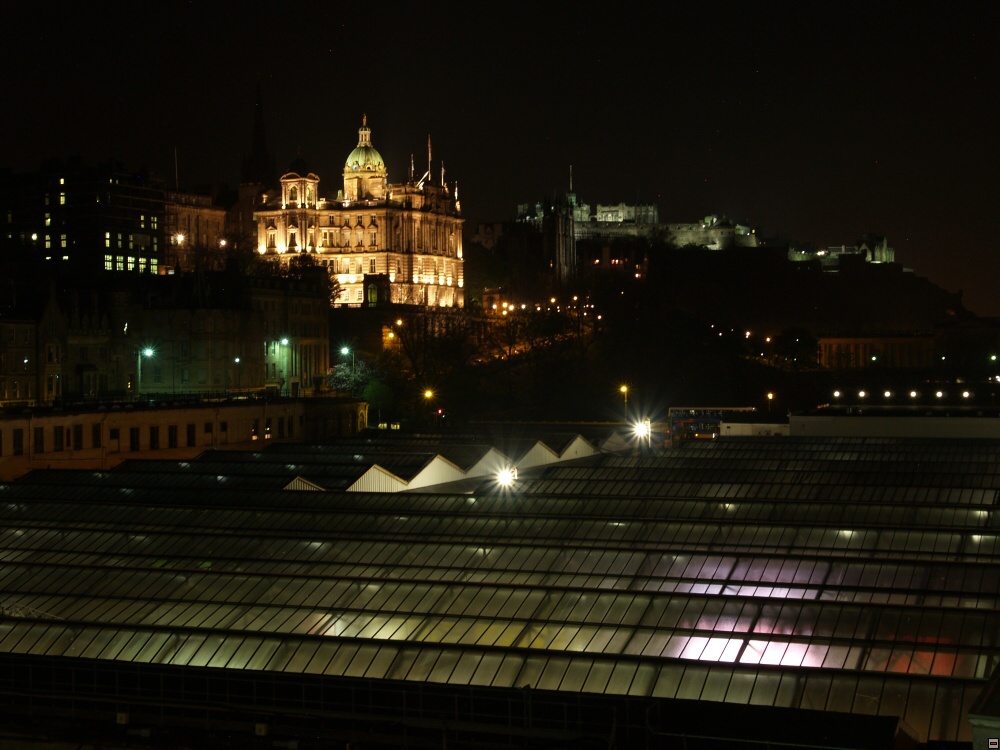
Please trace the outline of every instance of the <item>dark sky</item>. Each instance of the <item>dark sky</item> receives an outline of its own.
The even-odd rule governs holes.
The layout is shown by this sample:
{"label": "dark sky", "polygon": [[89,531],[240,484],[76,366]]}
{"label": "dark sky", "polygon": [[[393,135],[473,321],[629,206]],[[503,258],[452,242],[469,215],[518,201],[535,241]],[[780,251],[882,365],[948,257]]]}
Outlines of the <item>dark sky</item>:
{"label": "dark sky", "polygon": [[182,187],[219,180],[235,184],[251,135],[255,86],[261,83],[269,144],[280,169],[300,153],[321,177],[321,195],[333,194],[364,113],[393,180],[405,180],[412,152],[419,172],[426,168],[426,135],[434,140],[435,175],[443,158],[449,183],[456,179],[468,223],[511,218],[518,204],[566,191],[571,164],[576,194],[585,202],[657,202],[662,221],[692,221],[713,212],[751,223],[765,236],[777,234],[822,245],[852,244],[866,232],[886,234],[903,264],[953,292],[962,288],[966,305],[980,314],[1000,315],[1000,227],[998,223],[998,14],[995,7],[980,4],[688,3],[572,5],[569,13],[553,4],[416,3],[403,12],[393,3],[199,3],[59,4],[21,3],[8,10],[2,55],[7,105],[0,121],[0,166],[33,170],[43,158],[78,153],[90,160],[113,158],[172,177],[176,146]]}

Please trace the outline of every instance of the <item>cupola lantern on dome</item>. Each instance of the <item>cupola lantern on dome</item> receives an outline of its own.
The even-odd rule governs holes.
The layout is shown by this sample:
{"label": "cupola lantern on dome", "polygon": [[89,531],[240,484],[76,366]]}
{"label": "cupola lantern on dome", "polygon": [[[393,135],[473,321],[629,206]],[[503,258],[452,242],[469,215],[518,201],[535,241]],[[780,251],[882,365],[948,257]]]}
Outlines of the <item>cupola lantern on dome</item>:
{"label": "cupola lantern on dome", "polygon": [[349,200],[356,200],[368,198],[380,199],[384,196],[387,179],[387,171],[381,155],[371,144],[371,130],[367,125],[367,116],[364,114],[357,145],[347,158],[344,169],[344,197]]}

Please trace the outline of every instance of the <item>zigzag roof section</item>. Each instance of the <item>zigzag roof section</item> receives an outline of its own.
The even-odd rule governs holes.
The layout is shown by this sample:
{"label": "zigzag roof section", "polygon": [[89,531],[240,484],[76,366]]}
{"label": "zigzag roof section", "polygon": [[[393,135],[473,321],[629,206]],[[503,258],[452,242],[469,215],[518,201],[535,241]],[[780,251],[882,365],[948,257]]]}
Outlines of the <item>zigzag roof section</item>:
{"label": "zigzag roof section", "polygon": [[191,460],[127,460],[111,472],[67,471],[60,473],[36,471],[24,479],[29,484],[97,485],[107,487],[168,487],[191,490],[250,487],[262,489],[295,489],[396,492],[416,490],[470,480],[492,479],[501,469],[510,467],[525,470],[597,454],[602,452],[581,435],[558,434],[532,442],[524,439],[500,440],[516,450],[506,452],[488,442],[480,435],[434,435],[384,438],[378,435],[337,441],[329,445],[302,446],[278,444],[257,452],[210,450]]}
{"label": "zigzag roof section", "polygon": [[408,486],[407,481],[395,475],[376,464],[368,470],[353,484],[347,488],[347,492],[382,492],[397,493],[405,491]]}
{"label": "zigzag roof section", "polygon": [[322,491],[326,489],[301,477],[297,476],[283,488],[289,490]]}

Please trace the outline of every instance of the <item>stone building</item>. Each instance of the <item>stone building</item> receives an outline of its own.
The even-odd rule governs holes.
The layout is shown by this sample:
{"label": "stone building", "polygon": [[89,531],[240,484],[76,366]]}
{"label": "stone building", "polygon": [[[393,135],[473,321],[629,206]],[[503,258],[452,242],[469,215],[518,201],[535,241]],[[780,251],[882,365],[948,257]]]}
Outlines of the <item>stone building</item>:
{"label": "stone building", "polygon": [[223,267],[226,247],[226,210],[213,204],[211,196],[175,191],[166,192],[165,214],[166,252],[165,264],[167,272],[207,269],[219,270]]}
{"label": "stone building", "polygon": [[301,159],[296,159],[280,179],[280,193],[265,195],[255,214],[258,252],[266,258],[287,267],[293,258],[309,255],[339,283],[341,293],[334,303],[345,306],[377,305],[385,302],[427,306],[464,307],[464,269],[461,210],[457,190],[445,185],[443,168],[438,183],[433,178],[428,144],[428,171],[416,179],[412,167],[407,182],[390,184],[386,164],[371,142],[371,131],[365,119],[360,129],[357,147],[348,154],[343,170],[343,186],[332,199],[319,196],[320,177]]}
{"label": "stone building", "polygon": [[40,406],[145,400],[213,398],[268,392],[275,395],[301,396],[319,393],[329,368],[329,292],[326,284],[315,280],[273,277],[251,278],[225,273],[156,276],[124,274],[107,280],[99,290],[78,284],[7,284],[0,298],[0,406]]}

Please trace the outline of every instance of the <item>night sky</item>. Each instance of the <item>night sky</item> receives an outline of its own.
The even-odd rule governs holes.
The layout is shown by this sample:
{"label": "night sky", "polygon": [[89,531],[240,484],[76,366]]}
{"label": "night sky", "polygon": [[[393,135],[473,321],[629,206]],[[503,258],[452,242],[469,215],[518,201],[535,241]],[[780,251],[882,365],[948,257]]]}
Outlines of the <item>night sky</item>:
{"label": "night sky", "polygon": [[824,245],[855,243],[866,231],[887,235],[901,263],[951,291],[964,290],[965,305],[981,315],[1000,315],[1000,297],[992,291],[1000,274],[997,9],[977,4],[661,3],[656,11],[630,4],[572,5],[571,17],[553,3],[495,6],[419,2],[400,12],[396,3],[197,3],[63,4],[19,3],[6,10],[3,59],[6,105],[0,123],[0,168],[34,170],[44,158],[81,154],[89,162],[113,158],[132,168],[144,164],[172,182],[176,147],[182,189],[219,180],[235,185],[250,142],[256,84],[262,88],[268,143],[280,170],[300,153],[321,177],[320,194],[334,195],[364,113],[393,181],[405,180],[412,152],[419,173],[426,169],[426,138],[432,136],[436,178],[443,158],[449,183],[457,179],[467,224],[512,218],[517,205],[567,191],[571,164],[576,195],[584,202],[656,202],[663,221],[693,221],[712,212],[758,226],[758,232]]}

